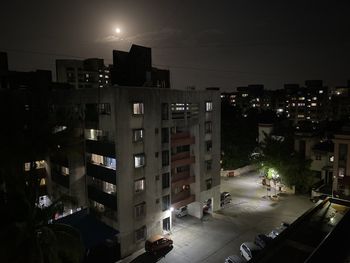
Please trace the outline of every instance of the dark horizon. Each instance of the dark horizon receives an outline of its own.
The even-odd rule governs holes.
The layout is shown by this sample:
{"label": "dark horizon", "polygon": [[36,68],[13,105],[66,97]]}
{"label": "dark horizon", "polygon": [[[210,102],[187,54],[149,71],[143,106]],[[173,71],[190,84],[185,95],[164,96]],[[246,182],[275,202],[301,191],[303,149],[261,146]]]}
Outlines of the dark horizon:
{"label": "dark horizon", "polygon": [[[297,83],[302,85],[306,79],[322,79],[326,86],[345,86],[350,76],[347,69],[350,68],[350,22],[347,17],[348,3],[336,3],[328,1],[305,3],[301,1],[290,3],[255,3],[224,1],[219,5],[203,0],[199,6],[194,0],[183,4],[160,1],[133,3],[126,1],[105,1],[93,4],[80,1],[70,2],[66,1],[26,3],[13,1],[3,4],[1,18],[2,40],[0,44],[0,50],[8,53],[10,70],[26,71],[40,69],[50,69],[55,77],[55,60],[64,58],[83,59],[93,57],[104,58],[106,64],[112,64],[112,49],[128,51],[132,43],[152,48],[154,66],[171,70],[172,88],[183,89],[187,86],[195,86],[199,89],[212,86],[219,87],[224,91],[233,91],[237,87],[252,84],[263,84],[266,89],[280,89],[286,83]],[[121,34],[115,34],[115,28],[120,28]]]}

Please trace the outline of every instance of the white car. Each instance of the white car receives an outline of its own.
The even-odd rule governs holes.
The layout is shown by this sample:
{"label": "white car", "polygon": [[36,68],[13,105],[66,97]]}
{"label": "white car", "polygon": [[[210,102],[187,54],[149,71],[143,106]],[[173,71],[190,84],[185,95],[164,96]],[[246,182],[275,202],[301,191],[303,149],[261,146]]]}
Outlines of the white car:
{"label": "white car", "polygon": [[188,213],[187,206],[182,206],[184,207],[180,207],[180,208],[175,210],[175,213],[176,217],[180,217],[178,218],[188,215]]}
{"label": "white car", "polygon": [[282,222],[280,226],[272,230],[268,235],[269,237],[274,238],[275,238],[290,225],[287,223]]}
{"label": "white car", "polygon": [[225,263],[245,263],[246,261],[245,259],[240,256],[236,255],[232,255],[230,256],[225,259]]}
{"label": "white car", "polygon": [[245,242],[241,244],[240,249],[241,256],[247,261],[251,260],[251,259],[259,253],[259,252],[263,249],[252,242]]}

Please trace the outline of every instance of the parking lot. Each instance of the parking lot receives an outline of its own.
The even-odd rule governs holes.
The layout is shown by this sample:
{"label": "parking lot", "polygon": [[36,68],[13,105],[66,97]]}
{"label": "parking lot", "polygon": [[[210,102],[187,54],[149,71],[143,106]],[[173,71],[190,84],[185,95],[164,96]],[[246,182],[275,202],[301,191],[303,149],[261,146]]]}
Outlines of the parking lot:
{"label": "parking lot", "polygon": [[222,178],[221,185],[221,191],[226,191],[231,193],[232,197],[232,201],[221,209],[210,215],[205,216],[202,220],[189,216],[181,218],[176,218],[173,227],[171,237],[174,242],[173,249],[163,257],[159,259],[149,260],[143,250],[141,250],[124,260],[123,262],[168,262],[223,262],[227,256],[234,254],[239,254],[239,247],[242,242],[249,241],[253,241],[256,234],[263,233],[268,233],[274,228],[280,225],[282,221],[289,222],[293,221],[307,210],[314,205],[307,196],[281,194],[279,200],[271,200],[265,196],[269,193],[261,183],[257,173],[254,172],[240,176],[228,178]]}

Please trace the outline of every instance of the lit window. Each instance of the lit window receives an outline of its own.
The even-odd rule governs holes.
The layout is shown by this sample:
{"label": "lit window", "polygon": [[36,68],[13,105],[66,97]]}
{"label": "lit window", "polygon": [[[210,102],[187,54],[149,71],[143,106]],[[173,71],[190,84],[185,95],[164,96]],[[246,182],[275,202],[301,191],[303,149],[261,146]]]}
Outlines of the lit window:
{"label": "lit window", "polygon": [[339,177],[344,177],[345,175],[345,168],[339,167],[338,174]]}
{"label": "lit window", "polygon": [[206,105],[206,109],[205,107],[206,111],[207,112],[211,112],[213,110],[213,106],[212,102],[208,101],[207,101],[205,105]]}
{"label": "lit window", "polygon": [[145,178],[141,178],[143,179],[136,180],[134,183],[134,188],[135,192],[140,192],[145,190]]}
{"label": "lit window", "polygon": [[102,78],[104,76],[101,74],[98,76]]}
{"label": "lit window", "polygon": [[46,185],[46,181],[45,178],[42,178],[40,181],[40,186],[45,186]]}
{"label": "lit window", "polygon": [[133,114],[136,115],[140,115],[144,114],[144,107],[143,103],[139,102],[135,103],[133,103]]}
{"label": "lit window", "polygon": [[319,94],[323,94],[323,90],[319,90]]}
{"label": "lit window", "polygon": [[165,211],[170,209],[170,196],[168,195],[164,196],[162,198],[162,211]]}
{"label": "lit window", "polygon": [[248,97],[248,94],[244,93],[243,92],[242,97]]}
{"label": "lit window", "polygon": [[329,160],[330,162],[334,162],[334,156],[330,156]]}
{"label": "lit window", "polygon": [[145,165],[145,155],[143,154],[136,154],[138,155],[134,155],[134,167],[137,168],[141,167]]}
{"label": "lit window", "polygon": [[62,166],[61,168],[61,172],[64,176],[69,175],[69,168]]}
{"label": "lit window", "polygon": [[116,169],[116,159],[114,158],[104,156],[95,154],[91,154],[91,161],[92,163],[100,165],[110,169]]}
{"label": "lit window", "polygon": [[305,97],[299,97],[299,100],[305,100]]}
{"label": "lit window", "polygon": [[317,106],[317,103],[311,103],[311,107],[312,105],[313,107]]}
{"label": "lit window", "polygon": [[133,142],[139,142],[143,141],[144,134],[144,130],[142,129],[137,129],[133,130]]}

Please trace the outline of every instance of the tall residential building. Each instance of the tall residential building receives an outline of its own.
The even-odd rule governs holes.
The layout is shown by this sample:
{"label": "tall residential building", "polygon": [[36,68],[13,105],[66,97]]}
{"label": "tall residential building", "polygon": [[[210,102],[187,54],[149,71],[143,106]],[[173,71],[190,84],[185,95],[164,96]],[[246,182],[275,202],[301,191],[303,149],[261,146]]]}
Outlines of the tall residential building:
{"label": "tall residential building", "polygon": [[122,258],[142,247],[146,238],[152,235],[170,231],[173,223],[172,210],[186,205],[190,215],[201,218],[203,214],[203,203],[210,203],[212,211],[220,208],[220,95],[219,90],[187,91],[153,88],[116,86],[111,88],[56,91],[54,95],[53,112],[61,111],[81,117],[61,123],[63,133],[69,129],[68,124],[72,125],[77,129],[71,129],[78,139],[83,137],[85,141],[75,148],[75,152],[70,150],[65,152],[63,143],[58,149],[59,154],[52,157],[52,169],[53,191],[57,190],[77,196],[77,206],[88,204],[92,212],[102,221],[119,231],[118,237]]}
{"label": "tall residential building", "polygon": [[93,88],[100,88],[109,87],[111,83],[110,76],[110,71],[109,67],[104,65],[104,60],[97,58],[88,58],[90,59],[82,60],[62,59],[56,60],[56,66],[57,82],[64,83],[68,83],[74,87],[74,89]]}

